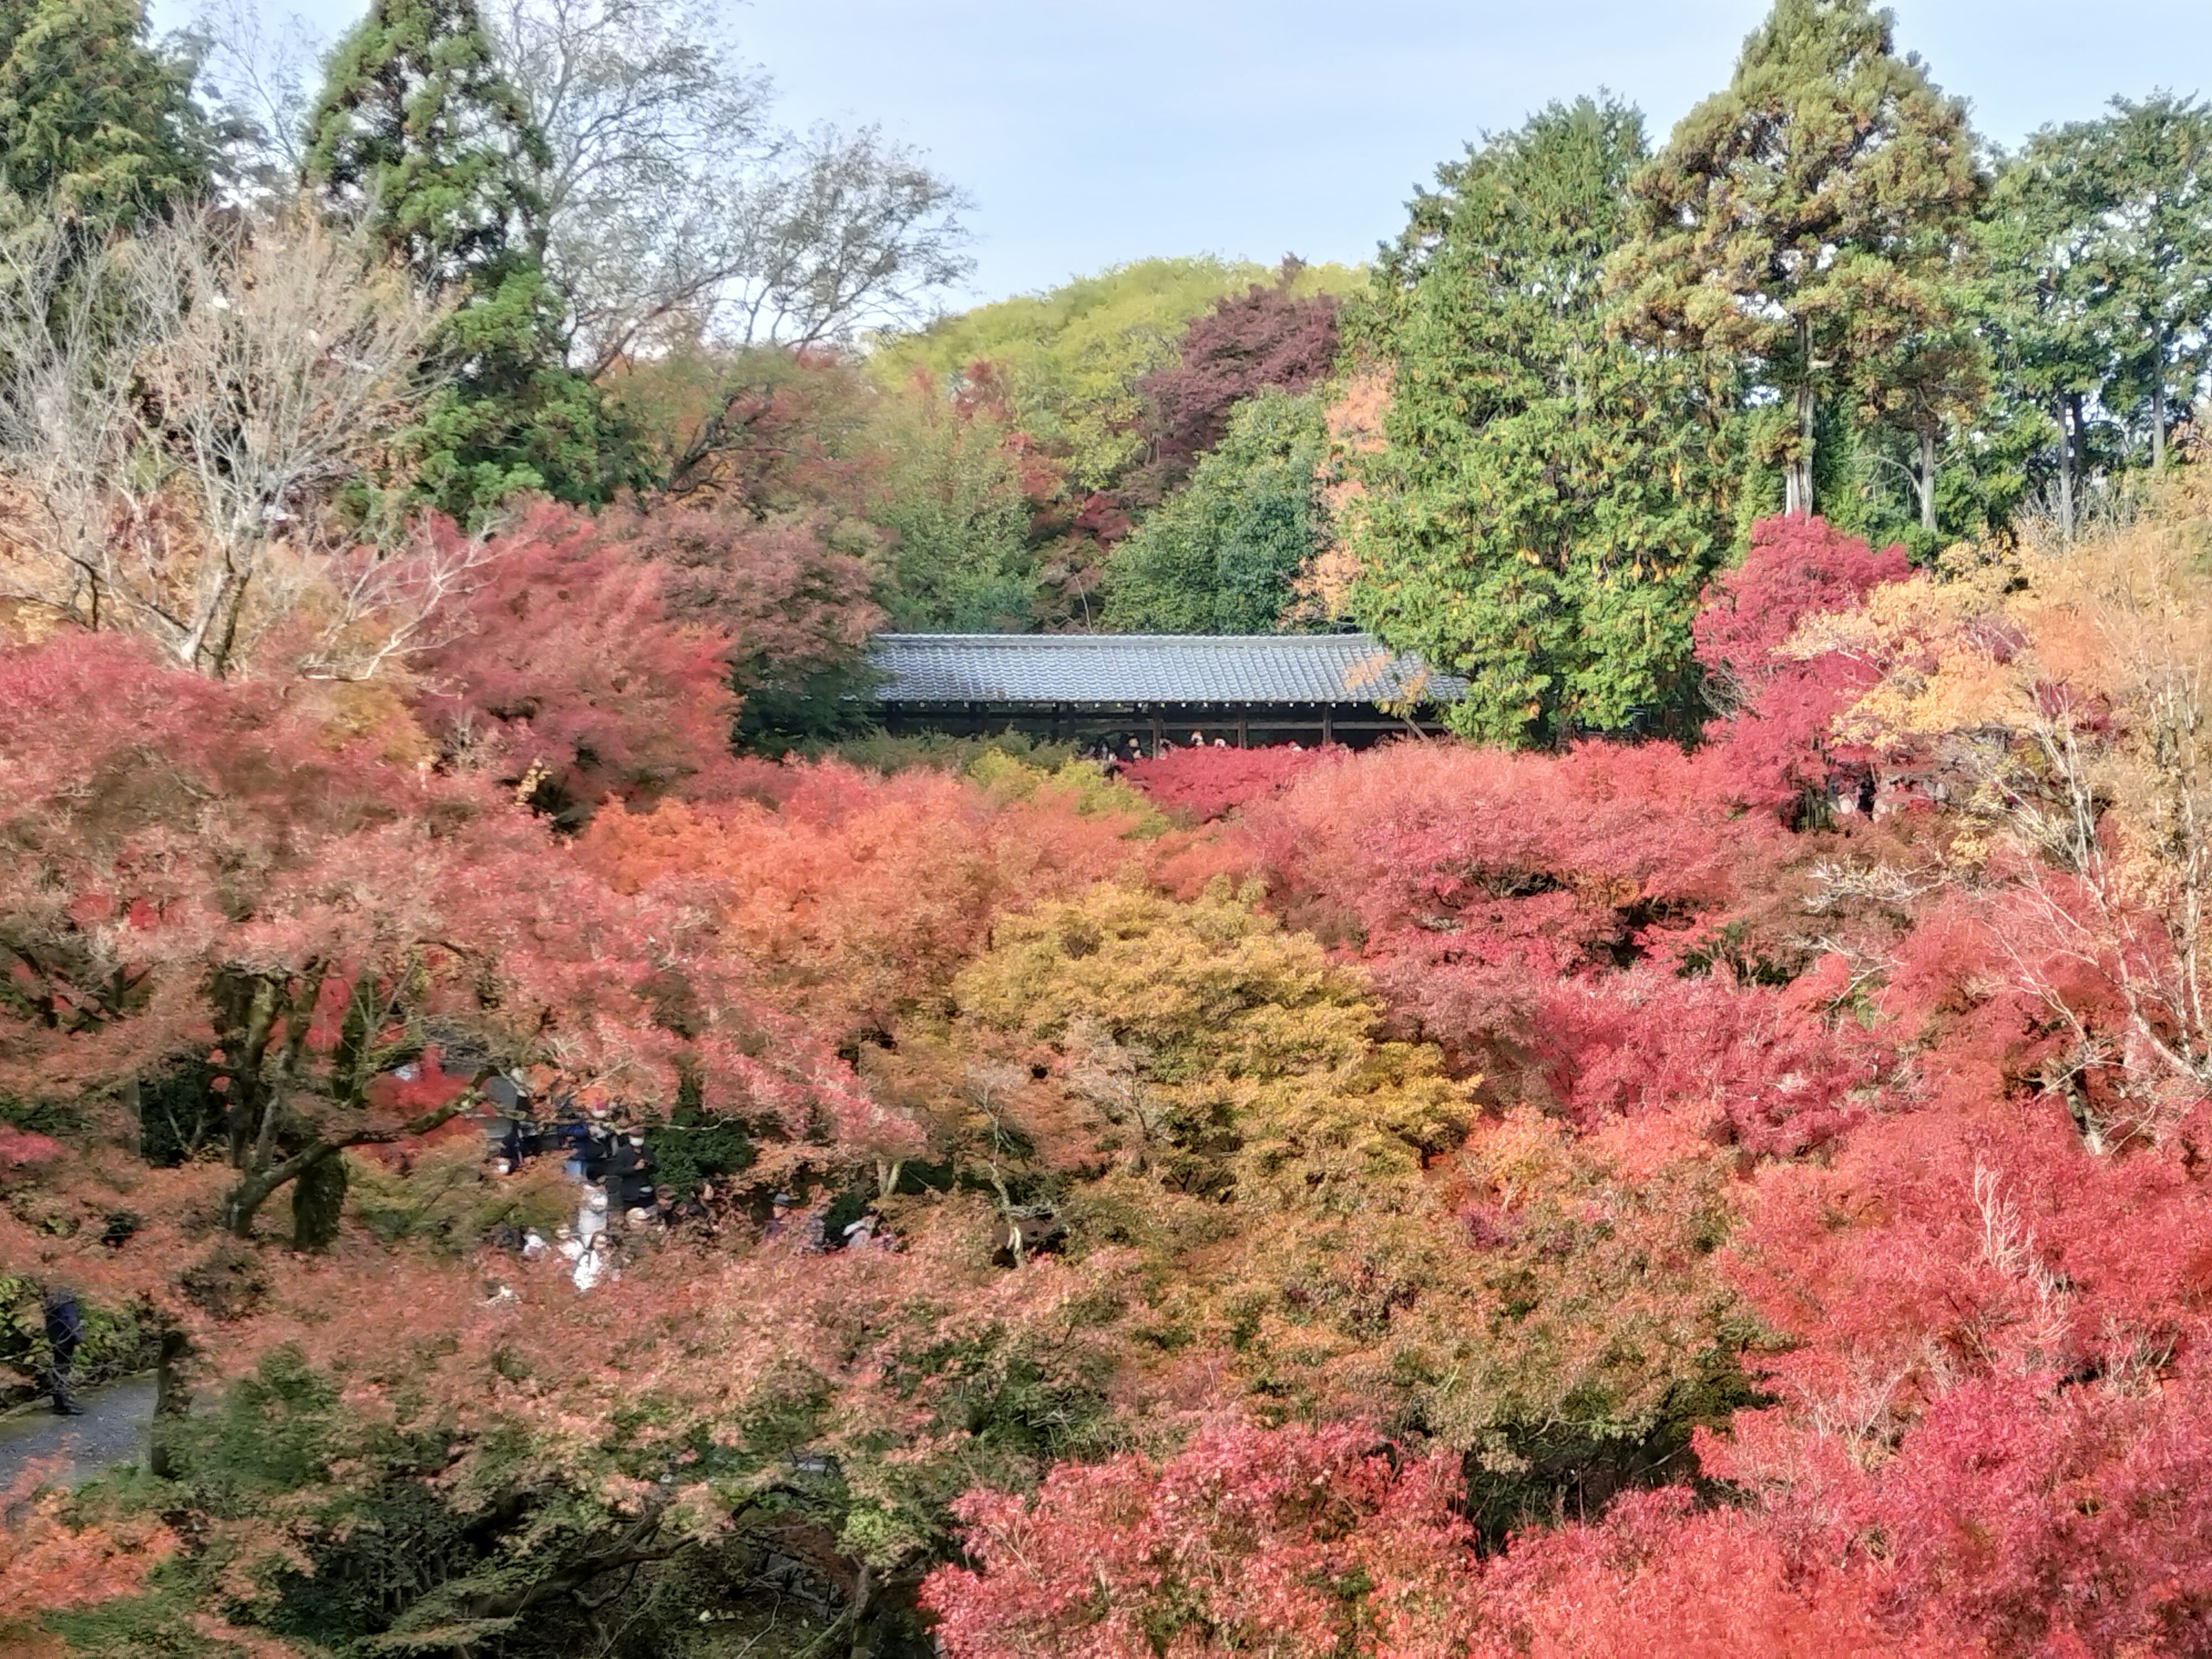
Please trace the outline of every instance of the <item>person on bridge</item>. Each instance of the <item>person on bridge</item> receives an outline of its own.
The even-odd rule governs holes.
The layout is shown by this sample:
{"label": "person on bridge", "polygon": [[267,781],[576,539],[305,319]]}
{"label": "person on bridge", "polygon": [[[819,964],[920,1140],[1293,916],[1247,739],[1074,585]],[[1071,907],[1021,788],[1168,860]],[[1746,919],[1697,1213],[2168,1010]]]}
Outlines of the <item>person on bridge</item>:
{"label": "person on bridge", "polygon": [[49,1285],[42,1299],[45,1331],[49,1346],[48,1384],[55,1415],[82,1416],[84,1409],[72,1399],[70,1391],[74,1356],[83,1334],[81,1312],[75,1293],[64,1285]]}

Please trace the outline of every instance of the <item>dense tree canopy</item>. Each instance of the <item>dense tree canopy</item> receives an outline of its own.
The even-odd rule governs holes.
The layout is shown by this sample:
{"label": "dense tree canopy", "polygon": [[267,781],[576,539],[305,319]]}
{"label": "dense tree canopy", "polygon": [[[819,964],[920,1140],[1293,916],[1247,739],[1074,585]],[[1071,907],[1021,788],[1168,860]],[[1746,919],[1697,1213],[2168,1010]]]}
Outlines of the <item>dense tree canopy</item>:
{"label": "dense tree canopy", "polygon": [[306,180],[336,203],[368,212],[394,252],[425,289],[450,295],[453,304],[429,355],[446,383],[425,409],[414,439],[413,492],[462,520],[472,522],[520,490],[540,490],[572,503],[604,501],[629,466],[625,445],[594,387],[564,366],[565,304],[544,271],[544,176],[552,155],[544,137],[498,65],[492,40],[472,0],[380,0],[331,53],[324,89],[308,123]]}
{"label": "dense tree canopy", "polygon": [[1954,301],[1948,279],[1958,240],[1984,187],[1963,105],[1942,94],[1917,60],[1895,52],[1890,15],[1864,0],[1779,0],[1766,21],[1747,39],[1729,87],[1688,114],[1636,183],[1642,223],[1614,263],[1626,326],[1644,338],[1741,359],[1788,398],[1795,428],[1778,435],[1791,513],[1813,513],[1818,404],[1887,369],[1889,357],[1941,325]]}
{"label": "dense tree canopy", "polygon": [[1645,157],[1640,117],[1621,106],[1589,102],[1553,107],[1438,172],[1438,188],[1417,198],[1410,226],[1386,255],[1359,339],[1389,367],[1390,400],[1381,450],[1355,459],[1363,492],[1349,507],[1351,547],[1358,562],[1352,614],[1382,636],[1470,681],[1471,695],[1452,712],[1462,730],[1498,741],[1621,726],[1680,700],[1688,657],[1688,603],[1725,550],[1729,511],[1727,380],[1710,386],[1695,360],[1644,353],[1611,337],[1603,303],[1603,264],[1629,219],[1628,183]]}
{"label": "dense tree canopy", "polygon": [[1221,441],[1234,406],[1270,387],[1297,396],[1316,388],[1334,370],[1338,352],[1338,295],[1329,291],[1299,291],[1303,266],[1287,259],[1272,283],[1225,296],[1186,325],[1173,362],[1149,372],[1134,384],[1145,407],[1143,421],[1153,474],[1170,484],[1185,476],[1199,457]]}
{"label": "dense tree canopy", "polygon": [[1273,632],[1292,598],[1292,580],[1328,540],[1319,477],[1326,456],[1322,413],[1316,399],[1269,388],[1237,405],[1218,441],[1199,461],[1185,487],[1170,497],[1114,550],[1103,620],[1109,628],[1143,632],[1243,634]]}
{"label": "dense tree canopy", "polygon": [[[1857,0],[1780,0],[1724,91],[1648,156],[1640,118],[1609,100],[1554,105],[1443,167],[1371,274],[1152,260],[899,334],[962,259],[957,191],[878,132],[776,134],[762,81],[700,15],[658,0],[386,0],[335,55],[292,191],[279,97],[252,177],[161,171],[207,136],[136,12],[11,14],[0,128],[9,171],[0,307],[0,1407],[79,1390],[105,1431],[154,1376],[143,1467],[68,1470],[0,1445],[0,1649],[42,1659],[962,1659],[1737,1655],[2177,1656],[2212,1653],[2212,1016],[2211,516],[2203,105],[2163,94],[2045,131],[1984,173],[1962,116]],[[1261,749],[1030,737],[871,731],[866,645],[876,628],[1267,629],[1358,619],[1468,681],[1454,733]]]}
{"label": "dense tree canopy", "polygon": [[180,52],[153,43],[145,7],[137,0],[12,0],[0,13],[0,185],[14,195],[105,226],[195,200],[208,188],[215,160],[215,136],[210,118],[191,98],[191,66]]}

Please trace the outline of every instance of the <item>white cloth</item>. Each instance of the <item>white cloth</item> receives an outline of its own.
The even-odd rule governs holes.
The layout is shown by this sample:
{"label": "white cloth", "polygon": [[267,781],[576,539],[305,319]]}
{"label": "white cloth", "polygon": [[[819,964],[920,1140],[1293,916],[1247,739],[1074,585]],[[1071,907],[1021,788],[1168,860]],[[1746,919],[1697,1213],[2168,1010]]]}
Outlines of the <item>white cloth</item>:
{"label": "white cloth", "polygon": [[572,1276],[573,1284],[580,1293],[587,1292],[593,1288],[607,1271],[606,1257],[596,1240],[579,1255]]}
{"label": "white cloth", "polygon": [[604,1187],[586,1185],[578,1212],[574,1231],[579,1238],[589,1241],[606,1231],[608,1200]]}

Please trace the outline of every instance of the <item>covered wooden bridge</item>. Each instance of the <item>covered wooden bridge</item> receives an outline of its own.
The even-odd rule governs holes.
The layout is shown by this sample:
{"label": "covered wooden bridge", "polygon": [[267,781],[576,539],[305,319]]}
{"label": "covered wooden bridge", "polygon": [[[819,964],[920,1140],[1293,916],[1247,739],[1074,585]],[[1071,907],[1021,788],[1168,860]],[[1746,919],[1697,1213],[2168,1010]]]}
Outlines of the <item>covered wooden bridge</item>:
{"label": "covered wooden bridge", "polygon": [[1155,753],[1161,742],[1221,741],[1236,745],[1333,742],[1361,747],[1387,735],[1435,731],[1438,708],[1461,696],[1465,685],[1360,634],[1296,635],[878,635],[872,648],[878,715],[887,730],[977,735],[1013,729],[1060,740],[1139,742]]}

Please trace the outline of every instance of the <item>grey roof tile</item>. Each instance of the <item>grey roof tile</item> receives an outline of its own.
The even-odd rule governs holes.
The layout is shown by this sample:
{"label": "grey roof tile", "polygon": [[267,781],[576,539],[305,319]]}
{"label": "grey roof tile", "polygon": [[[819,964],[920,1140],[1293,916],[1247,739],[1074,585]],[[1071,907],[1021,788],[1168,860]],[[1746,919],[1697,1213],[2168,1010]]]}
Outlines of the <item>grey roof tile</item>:
{"label": "grey roof tile", "polygon": [[1451,676],[1428,674],[1412,656],[1394,655],[1370,635],[877,635],[871,657],[881,678],[878,696],[885,702],[1187,703],[1367,702],[1399,698],[1415,690],[1434,702],[1455,701],[1465,686]]}

